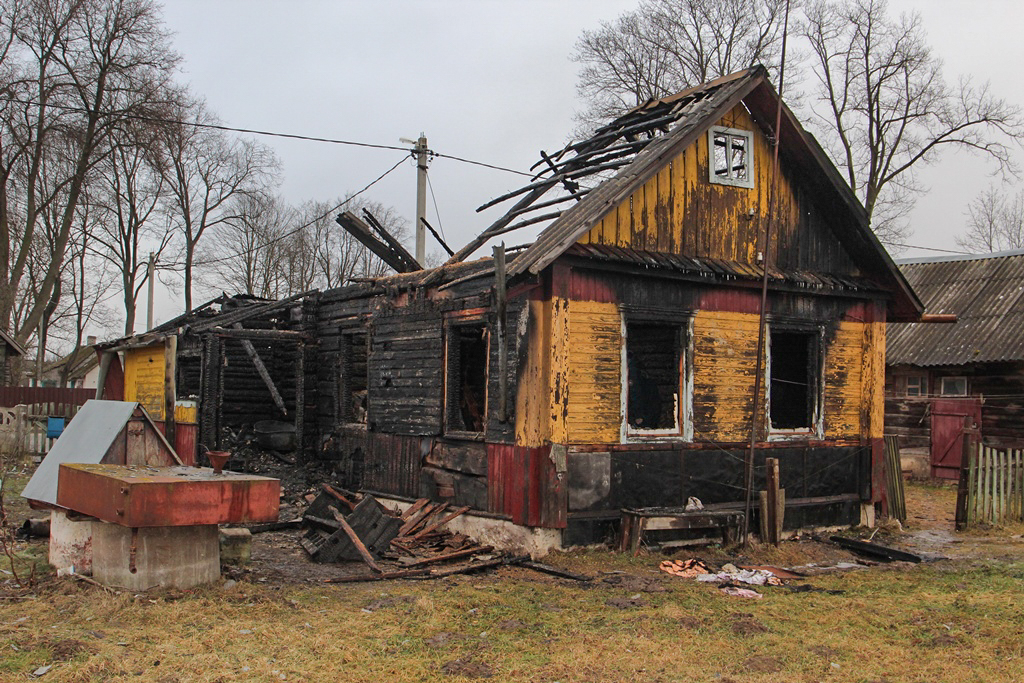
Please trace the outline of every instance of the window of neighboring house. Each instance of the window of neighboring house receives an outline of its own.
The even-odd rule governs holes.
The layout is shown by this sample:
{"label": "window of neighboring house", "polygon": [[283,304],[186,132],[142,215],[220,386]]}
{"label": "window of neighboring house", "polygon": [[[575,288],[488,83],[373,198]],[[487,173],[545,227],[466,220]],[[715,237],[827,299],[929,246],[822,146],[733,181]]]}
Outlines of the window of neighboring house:
{"label": "window of neighboring house", "polygon": [[917,375],[906,377],[906,382],[905,395],[908,397],[921,397],[927,395],[927,379],[925,376]]}
{"label": "window of neighboring house", "polygon": [[366,425],[367,421],[368,367],[368,335],[363,331],[342,333],[339,362],[338,401],[338,418],[341,423]]}
{"label": "window of neighboring house", "polygon": [[944,396],[968,396],[968,390],[967,377],[942,377],[940,393]]}
{"label": "window of neighboring house", "polygon": [[781,431],[816,432],[819,414],[820,386],[819,334],[815,332],[780,330],[771,330],[769,338],[769,363],[770,377],[768,397],[771,429]]}
{"label": "window of neighboring house", "polygon": [[753,188],[753,161],[752,148],[753,136],[751,132],[715,126],[710,129],[709,134],[710,162],[710,182],[748,188]]}
{"label": "window of neighboring house", "polygon": [[626,366],[625,370],[626,386],[626,410],[627,434],[680,434],[681,360],[680,352],[682,333],[679,325],[648,322],[627,322],[625,329]]}
{"label": "window of neighboring house", "polygon": [[447,337],[445,421],[447,431],[480,433],[485,431],[486,415],[488,352],[488,334],[486,326],[483,322],[467,323],[454,323],[449,326]]}

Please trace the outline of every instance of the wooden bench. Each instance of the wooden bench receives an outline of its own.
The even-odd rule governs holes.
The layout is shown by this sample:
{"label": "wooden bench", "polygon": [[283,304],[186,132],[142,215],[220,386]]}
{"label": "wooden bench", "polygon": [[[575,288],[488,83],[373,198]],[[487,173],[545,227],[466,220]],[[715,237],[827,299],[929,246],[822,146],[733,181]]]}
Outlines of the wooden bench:
{"label": "wooden bench", "polygon": [[721,531],[723,543],[727,545],[734,541],[744,518],[744,513],[736,511],[687,511],[681,508],[639,508],[639,509],[622,509],[622,516],[619,549],[623,552],[629,551],[636,556],[644,534],[650,531],[715,529]]}

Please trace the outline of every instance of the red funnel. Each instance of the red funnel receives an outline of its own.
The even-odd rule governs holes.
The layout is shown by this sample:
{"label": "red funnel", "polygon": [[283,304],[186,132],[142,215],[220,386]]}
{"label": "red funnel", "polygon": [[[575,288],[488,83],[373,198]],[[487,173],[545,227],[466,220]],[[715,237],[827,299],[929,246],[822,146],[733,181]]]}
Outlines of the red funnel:
{"label": "red funnel", "polygon": [[207,454],[213,468],[214,474],[221,474],[224,466],[231,456],[231,453],[227,451],[208,451]]}

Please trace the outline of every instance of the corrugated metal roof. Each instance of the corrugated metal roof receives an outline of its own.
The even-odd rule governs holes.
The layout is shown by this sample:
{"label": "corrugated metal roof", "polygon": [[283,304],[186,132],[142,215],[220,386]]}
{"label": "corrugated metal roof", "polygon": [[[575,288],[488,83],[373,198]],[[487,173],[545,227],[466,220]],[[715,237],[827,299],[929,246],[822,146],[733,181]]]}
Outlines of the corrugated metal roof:
{"label": "corrugated metal roof", "polygon": [[900,268],[930,314],[956,314],[959,322],[953,324],[915,323],[890,323],[887,328],[887,363],[926,366],[1024,360],[1024,252],[1017,251],[982,256],[916,259],[899,262]]}
{"label": "corrugated metal roof", "polygon": [[22,492],[23,497],[52,505],[57,505],[57,481],[59,468],[62,463],[78,463],[97,464],[101,462],[116,437],[131,417],[138,403],[117,401],[91,400],[85,403],[54,444]]}

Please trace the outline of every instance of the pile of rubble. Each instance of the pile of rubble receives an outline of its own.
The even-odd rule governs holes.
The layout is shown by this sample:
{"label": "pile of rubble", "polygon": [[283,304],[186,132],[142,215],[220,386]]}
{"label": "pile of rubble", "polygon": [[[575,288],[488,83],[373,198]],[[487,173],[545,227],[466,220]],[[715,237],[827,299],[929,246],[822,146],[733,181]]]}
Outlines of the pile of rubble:
{"label": "pile of rubble", "polygon": [[369,494],[358,495],[324,484],[320,492],[305,511],[301,521],[303,532],[300,542],[312,560],[319,563],[332,563],[342,561],[363,561],[372,573],[342,576],[329,582],[347,582],[405,578],[435,578],[478,571],[512,564],[574,580],[590,580],[586,577],[531,561],[530,556],[517,556],[495,551],[492,546],[479,544],[465,534],[452,532],[444,526],[467,511],[469,507],[450,507],[448,503],[433,503],[426,499],[419,499],[402,513],[389,509]]}

